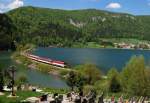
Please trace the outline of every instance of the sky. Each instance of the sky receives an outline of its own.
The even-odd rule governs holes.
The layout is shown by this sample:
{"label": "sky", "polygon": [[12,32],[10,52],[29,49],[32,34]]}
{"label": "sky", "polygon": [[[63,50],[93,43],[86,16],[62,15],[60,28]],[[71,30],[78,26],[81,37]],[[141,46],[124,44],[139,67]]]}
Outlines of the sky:
{"label": "sky", "polygon": [[109,11],[116,12],[128,13],[136,15],[150,15],[150,0],[0,0],[0,12],[3,13],[19,7],[26,6],[32,6],[45,8],[62,9],[68,10],[85,9],[91,9],[89,8],[96,9],[105,10]]}

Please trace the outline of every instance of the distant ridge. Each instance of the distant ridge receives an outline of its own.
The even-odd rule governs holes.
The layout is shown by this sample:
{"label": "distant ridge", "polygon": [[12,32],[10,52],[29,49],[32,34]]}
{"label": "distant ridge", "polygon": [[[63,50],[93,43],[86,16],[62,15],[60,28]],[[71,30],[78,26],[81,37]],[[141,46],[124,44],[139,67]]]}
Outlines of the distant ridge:
{"label": "distant ridge", "polygon": [[5,14],[12,20],[12,21],[15,26],[16,26],[17,30],[13,32],[14,36],[16,37],[18,41],[22,43],[26,43],[28,42],[36,44],[40,46],[58,45],[61,46],[71,46],[74,42],[85,43],[91,41],[99,42],[99,38],[135,38],[145,40],[150,40],[150,16],[137,16],[129,14],[123,13],[117,13],[101,10],[93,9],[71,10],[65,10],[55,9],[43,8],[28,6],[26,7],[22,7],[11,11]]}

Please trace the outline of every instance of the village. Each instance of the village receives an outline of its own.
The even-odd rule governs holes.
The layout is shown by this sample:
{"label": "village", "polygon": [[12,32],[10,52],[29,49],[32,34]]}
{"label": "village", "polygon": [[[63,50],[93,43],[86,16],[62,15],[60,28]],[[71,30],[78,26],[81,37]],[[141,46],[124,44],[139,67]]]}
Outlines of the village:
{"label": "village", "polygon": [[119,48],[128,49],[150,49],[150,44],[148,43],[143,43],[135,44],[122,42],[120,43],[114,43],[115,48]]}

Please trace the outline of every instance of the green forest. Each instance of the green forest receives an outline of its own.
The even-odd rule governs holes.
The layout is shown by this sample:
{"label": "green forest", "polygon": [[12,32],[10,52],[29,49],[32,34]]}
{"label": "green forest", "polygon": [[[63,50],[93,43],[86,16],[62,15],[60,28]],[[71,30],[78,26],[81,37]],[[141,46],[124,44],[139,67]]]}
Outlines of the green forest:
{"label": "green forest", "polygon": [[71,47],[74,43],[84,44],[88,42],[99,42],[101,37],[102,38],[132,38],[140,40],[150,40],[150,35],[149,37],[150,31],[150,16],[137,16],[129,14],[121,13],[116,13],[105,11],[93,9],[77,10],[65,10],[53,9],[41,8],[28,6],[26,7],[22,7],[8,12],[4,14],[0,14],[0,37],[1,35],[0,41],[1,45],[0,48],[3,49],[10,49],[15,47],[13,46],[16,41],[16,43],[25,44],[30,43],[34,44],[38,46],[45,46],[43,47],[50,46]]}

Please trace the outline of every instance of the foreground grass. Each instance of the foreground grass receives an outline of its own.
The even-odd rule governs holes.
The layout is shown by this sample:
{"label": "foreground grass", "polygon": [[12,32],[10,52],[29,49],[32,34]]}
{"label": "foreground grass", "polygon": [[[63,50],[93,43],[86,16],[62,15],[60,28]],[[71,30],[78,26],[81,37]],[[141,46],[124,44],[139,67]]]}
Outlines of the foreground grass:
{"label": "foreground grass", "polygon": [[66,94],[70,91],[69,88],[44,88],[43,91],[46,92],[53,94],[56,93],[62,94]]}
{"label": "foreground grass", "polygon": [[29,97],[37,97],[43,95],[40,93],[29,91],[18,91],[16,92],[17,96],[20,96],[15,98],[13,98],[6,97],[11,94],[7,92],[5,92],[5,95],[1,96],[0,97],[0,103],[20,103],[20,101],[25,99]]}

